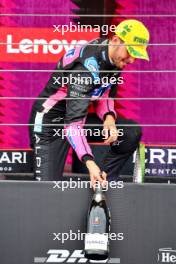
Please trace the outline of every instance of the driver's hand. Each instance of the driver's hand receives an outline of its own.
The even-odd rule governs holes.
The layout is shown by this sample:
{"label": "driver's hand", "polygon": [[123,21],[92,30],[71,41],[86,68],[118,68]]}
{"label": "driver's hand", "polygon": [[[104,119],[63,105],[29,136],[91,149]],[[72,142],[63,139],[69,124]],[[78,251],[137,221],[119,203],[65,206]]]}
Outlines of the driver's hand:
{"label": "driver's hand", "polygon": [[88,168],[89,172],[91,185],[95,191],[95,186],[97,181],[100,182],[101,186],[104,187],[105,187],[107,183],[106,179],[107,175],[106,173],[101,171],[100,169],[93,160],[90,160],[86,161],[86,167]]}
{"label": "driver's hand", "polygon": [[118,138],[118,128],[117,130],[115,120],[111,115],[107,115],[107,116],[103,124],[103,130],[104,140],[105,138],[104,143],[109,144],[115,142]]}

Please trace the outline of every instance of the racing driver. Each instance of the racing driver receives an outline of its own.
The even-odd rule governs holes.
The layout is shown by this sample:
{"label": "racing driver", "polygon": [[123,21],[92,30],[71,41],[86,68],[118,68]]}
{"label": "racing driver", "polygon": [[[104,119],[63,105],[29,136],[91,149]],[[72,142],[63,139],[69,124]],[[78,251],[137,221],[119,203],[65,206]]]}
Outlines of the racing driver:
{"label": "racing driver", "polygon": [[[137,59],[149,60],[147,52],[147,45],[149,41],[149,33],[144,24],[137,20],[130,19],[122,21],[116,28],[115,33],[110,39],[103,39],[99,38],[92,41],[85,45],[70,49],[57,64],[56,69],[52,74],[47,84],[34,103],[31,113],[30,120],[30,136],[31,146],[34,150],[34,170],[35,178],[39,180],[46,181],[61,180],[65,162],[70,145],[71,145],[80,161],[84,163],[88,170],[92,186],[97,180],[102,184],[106,179],[118,176],[123,165],[138,146],[141,136],[141,127],[132,120],[128,120],[117,116],[114,106],[114,98],[116,94],[117,85],[112,85],[111,80],[112,77],[118,78],[126,65],[133,63]],[[105,143],[110,145],[109,150],[104,160],[101,168],[96,164],[96,160],[89,145],[86,136],[79,131],[85,127],[90,103],[94,104],[96,115],[96,124],[100,124],[106,135]],[[64,77],[77,79],[76,83],[69,83],[63,86],[56,80],[60,80]],[[123,126],[123,136],[118,141],[118,131],[121,123]],[[56,131],[63,129],[66,137],[56,136]],[[108,77],[109,83],[103,84],[101,81],[103,77]],[[80,77],[84,78],[85,82],[80,82]],[[136,124],[133,126],[128,126],[128,124]]]}

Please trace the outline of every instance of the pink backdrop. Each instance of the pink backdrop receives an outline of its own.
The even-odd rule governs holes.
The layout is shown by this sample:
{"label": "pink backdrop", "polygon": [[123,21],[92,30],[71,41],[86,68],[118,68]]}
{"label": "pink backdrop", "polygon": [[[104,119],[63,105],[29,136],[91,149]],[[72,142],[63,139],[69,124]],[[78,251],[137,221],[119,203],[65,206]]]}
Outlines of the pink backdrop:
{"label": "pink backdrop", "polygon": [[[175,85],[176,79],[176,74],[172,72],[168,73],[124,73],[125,83],[122,87],[119,87],[119,97],[140,97],[145,98],[149,97],[153,98],[160,97],[176,97],[176,89]],[[135,119],[142,124],[176,124],[176,105],[175,101],[150,101],[152,100],[130,101],[117,101],[118,113],[126,117]],[[42,90],[48,79],[50,73],[32,72],[5,72],[0,72],[0,96],[21,97],[35,97]],[[1,13],[15,14],[24,13],[40,13],[73,14],[75,10],[79,11],[79,7],[75,5],[72,1],[66,0],[55,1],[23,0],[5,1],[1,1]],[[133,0],[116,0],[114,14],[134,14],[133,18],[135,18],[135,14],[172,14],[176,13],[176,6],[172,0],[167,0],[167,6],[165,0],[156,1],[154,0],[141,0],[137,1]],[[128,70],[172,70],[176,69],[176,46],[149,46],[150,62],[140,61],[129,67]],[[0,17],[1,33],[5,28],[10,27],[12,36],[17,28],[25,28],[26,33],[30,27],[38,29],[40,34],[40,28],[49,28],[53,29],[53,24],[67,24],[73,17],[42,17],[28,16],[14,17],[13,16]],[[138,18],[144,22],[149,29],[151,34],[151,43],[176,43],[176,18],[159,17],[155,18],[148,17]],[[0,124],[27,124],[32,102],[31,100],[4,100],[0,99]],[[0,148],[29,148],[28,131],[27,126],[0,126]],[[143,139],[144,143],[175,144],[176,127],[151,127],[143,127]],[[0,62],[1,69],[54,69],[55,63],[48,62],[44,62]],[[119,19],[112,19],[112,23],[118,23]],[[3,47],[1,44],[1,55]],[[106,3],[112,2],[110,0]]]}

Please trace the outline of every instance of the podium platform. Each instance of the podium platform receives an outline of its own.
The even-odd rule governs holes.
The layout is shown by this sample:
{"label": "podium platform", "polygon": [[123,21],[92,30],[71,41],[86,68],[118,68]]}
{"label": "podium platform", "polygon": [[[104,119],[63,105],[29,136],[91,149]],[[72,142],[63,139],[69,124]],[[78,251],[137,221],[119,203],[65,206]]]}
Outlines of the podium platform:
{"label": "podium platform", "polygon": [[[85,232],[87,211],[92,195],[92,191],[88,188],[66,188],[63,192],[60,187],[62,183],[46,182],[0,181],[0,263],[5,264],[22,264],[45,263],[90,263],[83,256],[83,237]],[[135,264],[173,263],[176,258],[176,191],[176,185],[168,184],[147,184],[139,185],[127,183],[123,188],[109,188],[106,194],[112,217],[112,222],[110,246],[110,258],[106,263]]]}

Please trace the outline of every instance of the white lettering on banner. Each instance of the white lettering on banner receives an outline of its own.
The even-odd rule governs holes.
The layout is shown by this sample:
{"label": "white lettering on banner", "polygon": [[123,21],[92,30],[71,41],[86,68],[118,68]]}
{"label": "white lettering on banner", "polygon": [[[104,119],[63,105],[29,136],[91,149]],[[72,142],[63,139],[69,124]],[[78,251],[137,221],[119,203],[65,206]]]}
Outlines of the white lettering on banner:
{"label": "white lettering on banner", "polygon": [[104,260],[98,261],[92,260],[88,260],[88,259],[84,257],[84,253],[83,250],[76,250],[72,251],[65,249],[52,249],[48,250],[47,254],[49,254],[49,256],[48,258],[44,257],[34,257],[34,263],[101,263],[110,263],[119,264],[120,262],[120,258],[111,258]]}
{"label": "white lettering on banner", "polygon": [[106,252],[108,245],[108,234],[86,234],[85,237],[85,250],[94,250],[96,248],[98,250],[105,250]]}
{"label": "white lettering on banner", "polygon": [[145,174],[152,175],[158,175],[156,176],[165,175],[176,175],[176,169],[161,169],[151,168],[153,169],[148,168],[146,169],[145,170]]}
{"label": "white lettering on banner", "polygon": [[22,164],[23,163],[27,163],[26,158],[26,152],[12,152],[10,153],[6,152],[2,152],[2,155],[0,157],[0,163],[10,163],[15,164],[13,163],[18,163]]}
{"label": "white lettering on banner", "polygon": [[50,254],[50,255],[47,260],[46,262],[49,263],[56,263],[63,262],[68,258],[70,253],[69,252],[68,250],[50,250],[46,253],[49,254]]}
{"label": "white lettering on banner", "polygon": [[161,263],[176,263],[176,250],[174,250],[171,248],[161,248],[160,250],[159,248],[158,258],[158,262]]}
{"label": "white lettering on banner", "polygon": [[19,50],[20,50],[24,53],[28,54],[32,52],[32,48],[31,48],[33,44],[31,40],[27,39],[23,39],[19,44]]}
{"label": "white lettering on banner", "polygon": [[175,159],[176,162],[176,149],[168,149],[168,164],[172,164]]}
{"label": "white lettering on banner", "polygon": [[165,156],[165,151],[162,149],[150,149],[150,159],[149,163],[152,164],[156,163],[155,162],[155,159],[158,160],[161,164],[165,164],[164,158]]}
{"label": "white lettering on banner", "polygon": [[15,48],[13,48],[11,44],[12,42],[12,35],[7,35],[7,53],[19,53],[19,49]]}
{"label": "white lettering on banner", "polygon": [[[70,256],[70,252],[67,250],[50,250],[46,253],[49,254],[51,254],[50,255],[46,261],[46,263],[64,263],[62,262],[71,263],[87,263],[88,259],[87,260],[84,256],[83,250],[74,250],[72,254]],[[106,260],[102,261],[101,262],[101,263],[105,263],[108,261]],[[94,263],[96,261],[89,261]]]}
{"label": "white lettering on banner", "polygon": [[13,36],[11,35],[7,35],[7,53],[13,54],[17,54],[21,53],[28,54],[30,53],[37,54],[41,53],[46,54],[50,53],[53,54],[58,54],[62,52],[62,51],[66,51],[66,52],[70,49],[74,48],[75,44],[85,45],[87,42],[86,40],[82,40],[76,41],[78,40],[73,40],[69,42],[67,40],[63,40],[55,39],[48,41],[45,39],[33,39],[35,40],[27,39],[22,39],[19,43],[17,48],[15,43],[14,45]]}
{"label": "white lettering on banner", "polygon": [[[158,162],[161,164],[172,164],[176,163],[176,148],[150,148],[146,147],[145,149],[145,153],[148,155],[148,159],[145,159],[145,163],[152,164],[154,164]],[[136,152],[136,150],[133,155],[133,163],[135,162]]]}
{"label": "white lettering on banner", "polygon": [[162,256],[162,262],[170,262],[170,254],[168,253],[164,253],[163,251]]}

